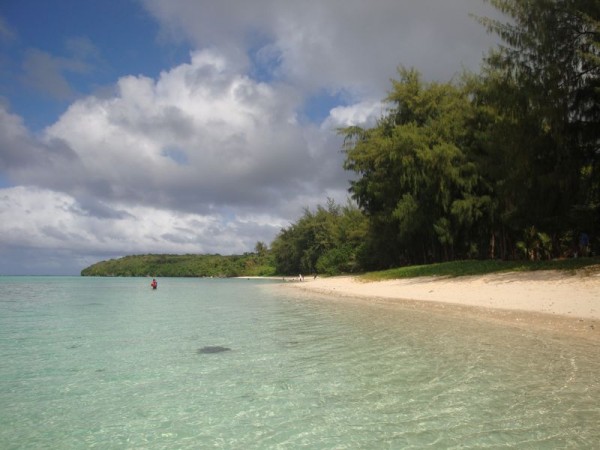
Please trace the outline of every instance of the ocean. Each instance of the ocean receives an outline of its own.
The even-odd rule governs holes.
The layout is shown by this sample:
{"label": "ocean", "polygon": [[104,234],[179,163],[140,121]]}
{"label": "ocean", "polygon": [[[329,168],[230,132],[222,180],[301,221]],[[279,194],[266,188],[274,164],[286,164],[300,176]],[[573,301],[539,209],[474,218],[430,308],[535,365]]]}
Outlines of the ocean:
{"label": "ocean", "polygon": [[0,277],[0,449],[189,449],[212,448],[237,449],[362,449],[597,448],[600,444],[600,353],[595,342],[541,330],[497,324],[488,321],[408,308],[390,308],[358,302],[329,301],[279,289],[269,280],[160,278],[157,291],[151,289],[147,278]]}

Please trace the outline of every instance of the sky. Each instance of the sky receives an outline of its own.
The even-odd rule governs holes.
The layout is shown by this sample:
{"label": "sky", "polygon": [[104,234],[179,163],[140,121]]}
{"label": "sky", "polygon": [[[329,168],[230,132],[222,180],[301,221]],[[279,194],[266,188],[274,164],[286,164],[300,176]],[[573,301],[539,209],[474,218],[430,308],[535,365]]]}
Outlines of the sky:
{"label": "sky", "polygon": [[352,174],[343,170],[342,138],[335,130],[350,125],[370,126],[386,112],[385,98],[400,66],[418,69],[426,81],[448,82],[467,70],[477,72],[486,53],[498,42],[471,15],[496,17],[498,13],[482,0],[87,0],[1,0],[0,5],[0,275],[75,275],[97,261],[134,254],[161,253],[240,254],[253,251],[258,241],[270,244],[280,231],[299,219],[305,209],[327,204],[327,198],[345,205]]}

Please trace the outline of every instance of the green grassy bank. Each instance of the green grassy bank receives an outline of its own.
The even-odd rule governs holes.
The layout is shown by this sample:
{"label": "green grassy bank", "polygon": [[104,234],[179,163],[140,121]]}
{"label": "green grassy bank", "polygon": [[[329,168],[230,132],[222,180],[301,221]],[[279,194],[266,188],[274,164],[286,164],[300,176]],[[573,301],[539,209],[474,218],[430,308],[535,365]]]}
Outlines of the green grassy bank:
{"label": "green grassy bank", "polygon": [[584,269],[592,273],[600,273],[600,257],[592,258],[579,258],[544,261],[516,261],[482,260],[457,261],[425,265],[409,266],[381,271],[365,273],[360,277],[367,281],[379,281],[393,279],[429,276],[441,276],[452,277],[469,276],[508,272],[521,272],[547,270],[556,270],[571,273]]}

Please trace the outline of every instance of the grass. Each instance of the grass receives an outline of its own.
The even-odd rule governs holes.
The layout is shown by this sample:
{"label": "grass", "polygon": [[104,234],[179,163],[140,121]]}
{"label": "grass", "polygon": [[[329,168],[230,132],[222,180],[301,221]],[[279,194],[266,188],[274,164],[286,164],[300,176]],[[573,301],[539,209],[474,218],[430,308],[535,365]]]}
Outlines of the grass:
{"label": "grass", "polygon": [[379,281],[392,279],[422,277],[427,276],[439,276],[454,277],[480,275],[508,272],[521,272],[545,270],[555,270],[574,273],[578,270],[586,268],[594,272],[600,272],[600,257],[586,258],[566,259],[547,261],[511,261],[489,260],[479,260],[457,261],[425,265],[401,267],[382,271],[364,273],[360,278],[366,281]]}

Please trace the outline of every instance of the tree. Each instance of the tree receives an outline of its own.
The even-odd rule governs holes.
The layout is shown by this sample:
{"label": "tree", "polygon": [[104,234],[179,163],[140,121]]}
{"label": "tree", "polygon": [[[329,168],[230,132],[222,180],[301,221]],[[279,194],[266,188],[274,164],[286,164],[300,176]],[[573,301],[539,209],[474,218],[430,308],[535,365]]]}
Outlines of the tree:
{"label": "tree", "polygon": [[266,255],[268,251],[268,247],[264,242],[258,241],[255,246],[255,252],[259,257],[263,257]]}
{"label": "tree", "polygon": [[469,94],[464,87],[451,84],[423,83],[417,71],[399,68],[400,80],[392,80],[393,88],[386,100],[391,106],[388,114],[371,129],[351,127],[340,130],[345,136],[345,168],[358,174],[358,178],[351,182],[350,192],[370,221],[371,231],[369,245],[377,257],[373,268],[397,265],[406,262],[428,262],[460,256],[473,256],[480,246],[471,230],[487,215],[490,202],[470,154],[475,145],[473,129],[468,126],[474,114]]}
{"label": "tree", "polygon": [[357,207],[349,203],[343,208],[329,198],[326,207],[318,205],[315,212],[305,209],[302,217],[298,221],[283,229],[275,239],[271,246],[277,272],[282,274],[315,273],[315,272],[333,274],[345,272],[352,272],[360,269],[359,258],[358,254],[364,241],[367,230],[366,219],[360,212]]}
{"label": "tree", "polygon": [[477,100],[479,104],[489,107],[498,120],[488,131],[498,147],[490,150],[491,159],[498,164],[488,174],[498,188],[503,224],[514,231],[525,231],[532,227],[549,232],[553,237],[556,255],[561,234],[579,227],[594,227],[597,234],[600,217],[600,148],[600,27],[600,2],[585,0],[490,0],[491,4],[511,18],[509,23],[484,18],[479,20],[491,31],[498,34],[505,44],[491,52],[484,65],[482,90]]}

